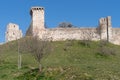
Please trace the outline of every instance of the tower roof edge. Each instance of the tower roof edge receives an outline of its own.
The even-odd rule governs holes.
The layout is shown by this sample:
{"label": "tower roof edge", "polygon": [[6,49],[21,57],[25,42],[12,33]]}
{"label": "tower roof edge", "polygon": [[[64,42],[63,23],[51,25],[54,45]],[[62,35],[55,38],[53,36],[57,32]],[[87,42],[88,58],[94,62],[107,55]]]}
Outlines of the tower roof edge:
{"label": "tower roof edge", "polygon": [[40,8],[44,9],[44,7],[38,6],[34,6],[32,7],[31,8],[31,9]]}

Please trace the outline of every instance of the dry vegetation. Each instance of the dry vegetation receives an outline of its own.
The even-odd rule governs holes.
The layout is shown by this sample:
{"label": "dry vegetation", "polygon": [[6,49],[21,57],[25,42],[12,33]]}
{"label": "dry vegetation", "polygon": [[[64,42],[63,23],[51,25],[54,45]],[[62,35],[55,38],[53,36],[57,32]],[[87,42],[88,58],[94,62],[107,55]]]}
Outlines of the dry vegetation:
{"label": "dry vegetation", "polygon": [[[69,41],[57,42],[50,42],[52,47],[51,46],[52,52],[51,50],[50,54],[44,55],[41,59],[40,57],[40,61],[42,65],[42,69],[41,73],[37,72],[39,71],[36,59],[35,58],[33,55],[34,51],[31,54],[31,51],[29,52],[29,49],[31,50],[32,46],[26,51],[22,52],[22,68],[19,70],[18,71],[17,64],[17,60],[18,56],[17,51],[17,42],[15,41],[2,45],[0,49],[0,53],[1,57],[0,63],[0,80],[120,80],[120,74],[119,70],[120,62],[119,64],[120,54],[120,46],[119,46],[104,42],[94,42],[90,41],[89,46],[91,47],[86,47],[86,45],[83,45],[84,41],[83,41],[67,40]],[[25,51],[27,47],[25,45],[24,47]],[[33,48],[33,50],[34,50],[36,51],[37,50]],[[37,44],[37,42],[34,43],[36,43],[35,47]],[[28,42],[31,44],[33,43]]]}

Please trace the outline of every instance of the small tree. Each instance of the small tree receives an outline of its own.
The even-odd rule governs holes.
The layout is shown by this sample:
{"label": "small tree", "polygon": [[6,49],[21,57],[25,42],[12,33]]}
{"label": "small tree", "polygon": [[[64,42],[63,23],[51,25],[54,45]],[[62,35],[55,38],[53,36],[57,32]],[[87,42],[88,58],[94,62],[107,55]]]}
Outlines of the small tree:
{"label": "small tree", "polygon": [[0,64],[1,62],[1,55],[2,51],[1,48],[1,44],[0,47]]}
{"label": "small tree", "polygon": [[50,45],[49,41],[43,40],[41,40],[36,37],[26,37],[28,38],[24,38],[26,39],[22,41],[21,47],[21,51],[24,52],[28,52],[32,54],[37,62],[38,62],[39,66],[39,71],[41,72],[42,71],[41,60],[45,54],[51,53],[50,52]]}
{"label": "small tree", "polygon": [[67,22],[63,22],[59,24],[58,27],[61,28],[72,28],[73,26],[71,23]]}
{"label": "small tree", "polygon": [[17,52],[18,50],[18,69],[21,69],[22,65],[22,58],[19,48],[20,50],[19,46],[20,48],[19,43],[19,39],[17,39],[17,45],[18,43],[17,47],[18,46]]}

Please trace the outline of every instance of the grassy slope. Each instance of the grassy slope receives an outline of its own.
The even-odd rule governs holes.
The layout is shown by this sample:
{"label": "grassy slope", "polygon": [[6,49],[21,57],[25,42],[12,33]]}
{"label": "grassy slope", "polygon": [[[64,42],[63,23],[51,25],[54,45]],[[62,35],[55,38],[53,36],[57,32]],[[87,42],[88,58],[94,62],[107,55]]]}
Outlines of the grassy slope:
{"label": "grassy slope", "polygon": [[[98,52],[99,44],[98,42],[91,42],[90,45],[92,46],[88,47],[84,46],[79,43],[79,41],[65,41],[63,42],[55,42],[51,43],[55,46],[53,46],[51,54],[45,56],[42,60],[43,70],[43,74],[40,75],[43,75],[42,79],[38,78],[41,80],[120,80],[120,61],[119,63],[120,55],[120,50],[119,52],[120,46],[117,46],[110,44],[107,46],[116,49],[115,51],[116,55],[110,55],[106,57],[95,54]],[[22,54],[22,69],[20,70],[17,69],[17,42],[13,42],[3,45],[2,46],[0,52],[1,53],[0,60],[2,60],[2,62],[0,65],[0,80],[10,80],[17,79],[13,77],[18,77],[18,76],[22,75],[22,76],[20,80],[22,80],[24,76],[21,74],[25,74],[23,73],[30,71],[30,69],[37,68],[37,63],[31,55],[27,53],[26,54]],[[31,77],[31,79],[29,80],[35,80],[37,79]],[[27,72],[27,76],[33,76],[28,74]]]}

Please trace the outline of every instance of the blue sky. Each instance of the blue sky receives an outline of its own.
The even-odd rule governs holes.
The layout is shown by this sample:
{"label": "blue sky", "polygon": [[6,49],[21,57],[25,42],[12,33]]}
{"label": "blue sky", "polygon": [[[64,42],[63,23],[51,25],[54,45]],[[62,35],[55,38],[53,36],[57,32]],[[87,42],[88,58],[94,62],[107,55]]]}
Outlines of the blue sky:
{"label": "blue sky", "polygon": [[5,33],[7,24],[11,22],[14,23],[18,24],[22,30],[24,34],[28,28],[31,21],[31,16],[29,15],[29,11],[32,6],[43,6],[45,9],[45,17],[46,25],[50,28],[56,27],[60,22],[71,22],[73,25],[81,27],[91,27],[98,26],[98,22],[99,18],[108,16],[112,16],[112,23],[113,27],[120,27],[120,0],[1,0],[0,3],[0,42],[4,42],[5,40]]}

